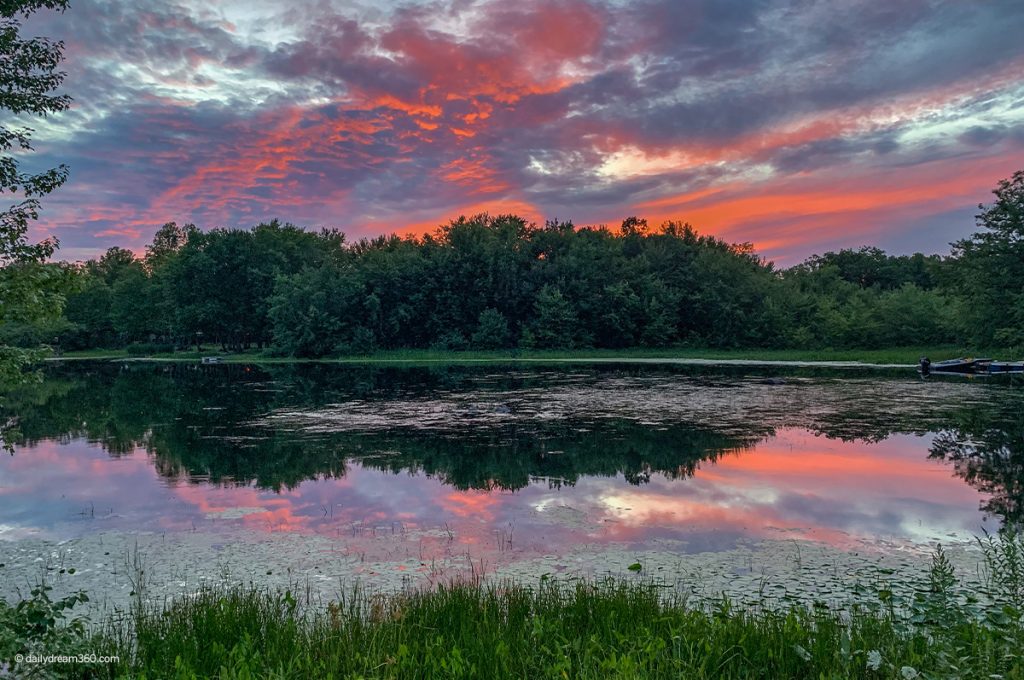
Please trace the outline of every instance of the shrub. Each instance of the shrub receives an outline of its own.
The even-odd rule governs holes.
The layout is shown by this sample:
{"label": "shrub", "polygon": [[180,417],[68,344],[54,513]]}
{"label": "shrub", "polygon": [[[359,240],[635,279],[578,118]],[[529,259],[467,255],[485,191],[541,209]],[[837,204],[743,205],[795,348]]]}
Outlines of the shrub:
{"label": "shrub", "polygon": [[83,616],[68,617],[68,613],[78,604],[87,602],[89,598],[84,592],[79,592],[54,601],[50,597],[51,586],[39,585],[32,590],[30,599],[23,600],[12,606],[0,599],[0,676],[7,677],[4,667],[5,663],[12,677],[38,677],[47,668],[34,664],[19,664],[20,656],[76,655],[96,652],[91,647],[91,638],[87,630],[88,620]]}
{"label": "shrub", "polygon": [[459,351],[464,350],[469,346],[464,336],[459,331],[451,331],[442,335],[431,345],[431,349],[442,351]]}

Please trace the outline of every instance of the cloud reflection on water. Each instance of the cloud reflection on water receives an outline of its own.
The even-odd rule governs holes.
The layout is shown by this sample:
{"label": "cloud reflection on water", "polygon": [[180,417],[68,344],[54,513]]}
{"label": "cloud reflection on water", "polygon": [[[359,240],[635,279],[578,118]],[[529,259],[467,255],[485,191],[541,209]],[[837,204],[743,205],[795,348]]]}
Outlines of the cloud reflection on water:
{"label": "cloud reflection on water", "polygon": [[281,492],[258,488],[254,484],[226,485],[184,475],[169,479],[157,473],[150,454],[141,449],[114,458],[94,443],[42,441],[3,461],[0,490],[5,538],[37,533],[60,539],[101,530],[222,532],[230,536],[232,529],[318,533],[348,538],[435,530],[438,547],[446,542],[500,549],[510,533],[514,551],[541,554],[588,543],[626,542],[639,548],[662,538],[686,540],[694,551],[743,538],[807,538],[845,547],[863,537],[921,541],[953,535],[967,538],[984,524],[978,506],[984,496],[953,475],[948,465],[928,458],[929,436],[896,435],[879,443],[843,442],[789,428],[748,450],[701,464],[692,479],[671,479],[657,472],[641,486],[628,483],[623,476],[584,476],[574,485],[555,487],[538,480],[517,491],[456,489],[422,472],[394,474],[349,462],[345,477],[309,479]]}

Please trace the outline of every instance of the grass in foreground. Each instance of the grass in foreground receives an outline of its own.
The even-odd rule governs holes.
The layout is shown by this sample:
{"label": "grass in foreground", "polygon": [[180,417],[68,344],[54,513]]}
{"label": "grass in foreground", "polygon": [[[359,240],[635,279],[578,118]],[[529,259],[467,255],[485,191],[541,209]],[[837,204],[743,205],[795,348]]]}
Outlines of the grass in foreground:
{"label": "grass in foreground", "polygon": [[[367,611],[354,604],[343,604],[312,620],[301,618],[291,595],[251,591],[207,592],[164,613],[152,613],[139,622],[133,665],[122,670],[148,677],[162,677],[162,669],[176,668],[178,677],[315,677],[660,678],[788,678],[857,677],[876,665],[880,677],[892,677],[905,667],[926,673],[936,669],[935,647],[925,633],[903,633],[886,615],[856,614],[848,624],[837,614],[823,609],[794,608],[782,613],[736,611],[726,604],[709,614],[660,601],[656,587],[622,585],[496,589],[465,585],[391,600]],[[987,627],[965,623],[954,627],[957,653],[971,661],[956,668],[984,674],[1012,672],[1019,663],[1005,659],[1012,649]]]}
{"label": "grass in foreground", "polygon": [[[387,598],[354,596],[322,608],[299,602],[293,593],[240,588],[208,590],[166,606],[136,608],[131,617],[110,623],[102,637],[89,639],[79,628],[72,641],[48,639],[47,645],[63,644],[62,651],[89,645],[96,654],[118,654],[120,661],[114,665],[63,667],[65,677],[207,678],[811,678],[1024,678],[1024,629],[1021,618],[1024,540],[1013,538],[982,543],[993,579],[986,605],[963,591],[941,549],[935,555],[930,577],[909,602],[896,603],[890,591],[880,590],[878,604],[843,611],[815,605],[741,610],[724,601],[711,609],[696,609],[677,599],[665,599],[662,589],[651,583],[541,584],[538,588],[465,584]],[[66,630],[47,627],[46,606],[28,606],[45,631]],[[0,638],[0,659],[11,658],[17,648]],[[0,604],[0,622],[20,619]]]}
{"label": "grass in foreground", "polygon": [[[906,347],[880,349],[806,350],[758,349],[740,349],[732,350],[685,348],[603,350],[599,349],[496,351],[453,351],[414,349],[380,351],[372,354],[335,357],[313,360],[277,356],[261,351],[222,354],[212,347],[202,352],[186,351],[150,355],[146,358],[166,360],[196,361],[203,356],[221,356],[223,361],[234,363],[301,363],[306,362],[341,363],[460,363],[490,362],[499,363],[541,361],[633,360],[684,359],[786,361],[858,361],[862,363],[916,365],[920,356],[928,356],[934,360],[970,355],[1010,359],[1018,357],[1012,349],[972,350],[954,346]],[[124,349],[105,350],[95,349],[64,353],[64,359],[114,359],[131,358]]]}

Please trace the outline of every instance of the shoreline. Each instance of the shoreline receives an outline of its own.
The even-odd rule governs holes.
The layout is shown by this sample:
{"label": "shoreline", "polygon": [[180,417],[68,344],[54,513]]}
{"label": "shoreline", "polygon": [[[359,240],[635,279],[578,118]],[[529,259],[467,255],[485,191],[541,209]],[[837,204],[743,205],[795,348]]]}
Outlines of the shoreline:
{"label": "shoreline", "polygon": [[[497,365],[508,364],[621,364],[699,366],[751,366],[808,368],[871,369],[915,369],[916,364],[894,363],[878,363],[849,360],[804,360],[650,357],[585,357],[575,358],[515,357],[493,358],[454,357],[446,358],[390,358],[382,357],[317,359],[230,356],[220,359],[219,364],[323,364],[356,365],[377,364],[388,365],[459,364]],[[46,362],[81,361],[195,363],[200,359],[191,357],[134,357],[113,355],[93,357],[47,357]]]}
{"label": "shoreline", "polygon": [[585,364],[615,364],[702,366],[746,366],[900,370],[917,368],[919,357],[928,356],[934,361],[957,356],[991,356],[1008,359],[1016,355],[1006,348],[973,351],[953,346],[937,346],[852,350],[787,350],[773,349],[725,350],[678,348],[673,349],[571,350],[541,350],[457,351],[414,349],[385,350],[365,355],[330,356],[315,358],[273,356],[267,351],[256,350],[227,354],[210,347],[208,351],[191,350],[131,357],[126,350],[94,350],[70,352],[58,357],[46,357],[47,362],[74,361],[119,361],[198,362],[204,357],[216,357],[219,363],[244,364],[328,364],[351,365],[397,365],[401,366],[459,364],[476,365]]}

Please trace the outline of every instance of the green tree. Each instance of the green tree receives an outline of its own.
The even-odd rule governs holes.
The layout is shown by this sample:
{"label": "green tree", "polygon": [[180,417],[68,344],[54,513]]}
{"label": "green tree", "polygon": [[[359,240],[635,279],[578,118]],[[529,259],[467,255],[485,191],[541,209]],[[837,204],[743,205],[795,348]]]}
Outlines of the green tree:
{"label": "green tree", "polygon": [[963,301],[961,315],[964,333],[979,345],[1011,345],[1024,346],[1024,258],[1024,169],[1001,181],[993,192],[996,198],[991,206],[978,205],[981,211],[976,218],[976,224],[983,230],[953,244],[953,254],[957,262],[952,274]]}
{"label": "green tree", "polygon": [[153,341],[163,336],[162,327],[157,316],[159,309],[158,293],[151,278],[143,268],[141,262],[136,262],[134,266],[125,269],[122,274],[111,287],[111,302],[110,313],[114,330],[122,343]]}
{"label": "green tree", "polygon": [[112,296],[111,289],[104,278],[96,271],[95,262],[90,262],[77,270],[78,285],[75,293],[68,296],[64,312],[67,319],[73,326],[63,344],[70,349],[81,349],[113,346],[115,337],[111,313]]}
{"label": "green tree", "polygon": [[579,330],[579,320],[571,302],[565,297],[558,286],[546,285],[538,293],[535,305],[536,317],[531,330],[536,347],[544,349],[561,349],[574,347],[578,344]]}
{"label": "green tree", "polygon": [[657,347],[669,345],[673,342],[677,323],[676,308],[671,291],[659,282],[655,282],[650,285],[644,300],[643,313],[643,329],[640,336],[640,344],[651,347]]}
{"label": "green tree", "polygon": [[489,308],[480,313],[476,329],[473,334],[471,340],[473,347],[486,350],[507,349],[511,344],[512,337],[508,321],[505,316],[495,309]]}
{"label": "green tree", "polygon": [[[910,282],[897,289],[883,292],[872,303],[872,314],[877,321],[874,325],[877,329],[876,343],[882,347],[918,344],[923,345],[938,345],[955,341],[956,337],[952,306],[944,295],[936,290],[924,290]],[[870,346],[867,342],[859,346]]]}
{"label": "green tree", "polygon": [[926,256],[918,252],[912,255],[893,256],[876,247],[865,246],[857,250],[849,249],[812,256],[799,266],[814,271],[834,266],[841,279],[865,288],[896,289],[906,284],[911,283],[923,289],[931,289],[937,285],[937,273],[942,259],[936,255]]}
{"label": "green tree", "polygon": [[297,274],[278,277],[270,302],[269,316],[272,326],[273,340],[276,348],[285,354],[302,357],[322,357],[351,342],[361,317],[359,304],[363,298],[361,286],[343,271],[331,266],[307,268]]}
{"label": "green tree", "polygon": [[[67,0],[23,0],[0,3],[0,109],[20,117],[33,115],[44,117],[68,109],[71,100],[69,96],[51,94],[62,84],[65,74],[58,69],[63,58],[63,43],[40,37],[25,39],[20,34],[22,21],[38,9],[49,8],[63,11],[67,6]],[[34,244],[27,242],[28,223],[38,218],[40,198],[62,185],[67,180],[68,170],[64,165],[41,172],[24,172],[15,153],[32,151],[31,141],[32,129],[26,126],[12,127],[5,125],[0,127],[0,188],[23,199],[0,214],[0,259],[4,262],[41,262],[50,256],[56,246],[56,241],[47,240]]]}
{"label": "green tree", "polygon": [[191,339],[180,334],[176,325],[176,312],[169,273],[181,250],[192,234],[198,231],[194,224],[179,226],[174,222],[167,222],[157,231],[150,245],[146,247],[146,252],[143,262],[148,278],[147,312],[150,319],[151,331],[165,342],[186,345]]}
{"label": "green tree", "polygon": [[153,271],[160,269],[167,261],[180,251],[187,241],[190,234],[197,230],[194,225],[188,224],[183,227],[179,227],[176,222],[167,222],[156,233],[151,244],[146,247],[145,261],[147,268]]}
{"label": "green tree", "polygon": [[599,294],[602,299],[602,309],[598,316],[598,330],[595,340],[600,346],[613,348],[630,347],[636,344],[638,334],[639,318],[642,312],[642,302],[639,296],[634,293],[629,283],[624,280],[605,286]]}
{"label": "green tree", "polygon": [[76,271],[77,282],[73,293],[67,296],[64,315],[73,325],[66,335],[64,344],[70,348],[113,346],[147,338],[154,330],[152,299],[153,290],[142,261],[138,260],[132,251],[118,247],[111,247],[97,260],[91,260]]}
{"label": "green tree", "polygon": [[[21,168],[19,156],[31,150],[31,127],[0,124],[0,193],[10,193],[18,201],[0,214],[0,299],[4,300],[0,313],[0,322],[31,322],[60,315],[60,277],[54,269],[42,266],[58,245],[54,238],[31,244],[28,235],[29,223],[39,218],[40,198],[64,184],[69,171],[64,165],[40,172],[26,172]],[[26,38],[21,37],[22,21],[38,10],[46,8],[62,11],[67,8],[67,0],[11,0],[0,3],[0,110],[13,115],[16,120],[34,116],[45,117],[67,109],[71,103],[68,95],[54,94],[65,76],[59,69],[63,56],[63,44],[42,37]],[[24,366],[37,358],[38,354],[0,345],[0,383],[20,378]]]}
{"label": "green tree", "polygon": [[193,232],[169,267],[170,287],[177,314],[176,324],[183,338],[195,338],[197,333],[202,333],[205,340],[220,343],[224,349],[239,350],[270,339],[270,326],[266,316],[276,274],[273,264],[261,258],[253,231],[216,229],[206,233]]}

